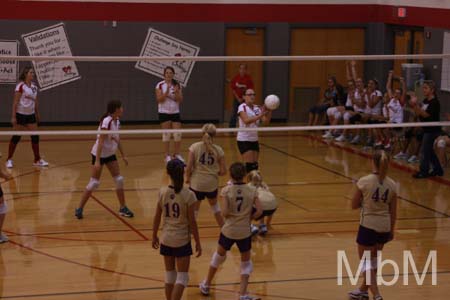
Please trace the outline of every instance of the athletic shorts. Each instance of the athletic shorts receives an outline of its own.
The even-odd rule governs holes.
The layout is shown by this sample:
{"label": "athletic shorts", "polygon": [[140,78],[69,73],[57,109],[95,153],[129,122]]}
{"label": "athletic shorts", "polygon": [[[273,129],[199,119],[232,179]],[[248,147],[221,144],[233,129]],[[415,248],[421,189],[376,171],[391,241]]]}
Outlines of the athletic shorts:
{"label": "athletic shorts", "polygon": [[369,124],[386,124],[387,122],[383,120],[377,119],[371,119],[371,118],[366,122]]}
{"label": "athletic shorts", "polygon": [[327,110],[327,109],[331,107],[330,104],[319,104],[310,108],[309,111],[310,113],[317,114],[325,113]]}
{"label": "athletic shorts", "polygon": [[[103,158],[100,158],[100,165],[102,165],[106,164],[110,162],[117,161],[117,159],[116,155],[111,155],[111,156]],[[95,164],[96,156],[95,156],[91,154],[92,160],[92,165],[94,165]]]}
{"label": "athletic shorts", "polygon": [[259,142],[257,141],[252,142],[250,141],[237,141],[237,143],[239,150],[240,153],[243,154],[246,152],[250,151],[254,151],[259,152],[260,148],[259,147]]}
{"label": "athletic shorts", "polygon": [[212,199],[217,198],[218,193],[218,189],[214,190],[216,191],[209,192],[205,192],[197,191],[193,189],[190,187],[189,189],[193,192],[194,192],[198,201],[204,200],[205,198]]}
{"label": "athletic shorts", "polygon": [[221,232],[219,240],[218,244],[219,243],[225,250],[229,251],[235,242],[238,248],[241,253],[251,250],[251,234],[249,237],[239,240],[232,239],[228,238],[224,235]]}
{"label": "athletic shorts", "polygon": [[349,118],[349,122],[352,124],[355,124],[357,122],[361,122],[362,119],[362,115],[360,113],[356,113],[356,114],[352,116]]}
{"label": "athletic shorts", "polygon": [[356,242],[360,245],[367,246],[373,246],[377,244],[385,244],[390,241],[392,240],[392,236],[391,232],[385,232],[381,233],[376,231],[372,229],[367,228],[361,225],[360,224],[358,232],[357,238]]}
{"label": "athletic shorts", "polygon": [[183,246],[179,247],[173,247],[167,246],[163,244],[160,245],[160,254],[164,256],[181,257],[190,256],[193,254],[192,249],[191,242],[189,242],[189,243]]}
{"label": "athletic shorts", "polygon": [[169,121],[180,123],[181,123],[180,113],[173,114],[159,113],[159,119],[160,123],[163,123]]}
{"label": "athletic shorts", "polygon": [[33,124],[37,123],[37,122],[35,114],[27,115],[22,114],[18,113],[16,113],[16,118],[17,124],[22,125]]}
{"label": "athletic shorts", "polygon": [[[274,210],[263,210],[263,211],[260,217],[259,217],[255,220],[259,220],[263,218],[264,217],[268,216],[272,216],[277,209],[272,209]],[[256,209],[255,210],[256,212]]]}

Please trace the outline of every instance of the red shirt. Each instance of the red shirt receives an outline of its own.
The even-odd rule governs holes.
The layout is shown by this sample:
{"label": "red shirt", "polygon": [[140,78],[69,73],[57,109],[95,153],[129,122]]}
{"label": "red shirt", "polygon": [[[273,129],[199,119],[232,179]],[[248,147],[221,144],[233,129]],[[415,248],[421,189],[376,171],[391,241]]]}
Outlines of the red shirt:
{"label": "red shirt", "polygon": [[243,93],[248,89],[254,89],[254,85],[252,80],[250,76],[245,74],[242,78],[239,73],[232,79],[231,84],[231,89],[235,91],[235,93],[240,97],[238,98],[242,98]]}

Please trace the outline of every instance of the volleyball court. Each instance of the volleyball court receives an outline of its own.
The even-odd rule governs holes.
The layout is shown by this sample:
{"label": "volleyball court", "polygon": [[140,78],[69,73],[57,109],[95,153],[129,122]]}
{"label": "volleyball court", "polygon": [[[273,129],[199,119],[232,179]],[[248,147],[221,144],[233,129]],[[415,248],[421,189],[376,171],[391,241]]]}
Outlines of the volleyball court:
{"label": "volleyball court", "polygon": [[[408,299],[419,295],[426,298],[444,299],[450,276],[448,237],[450,210],[448,204],[447,134],[444,129],[449,123],[431,119],[438,91],[432,81],[407,82],[400,74],[388,71],[383,78],[368,78],[360,71],[365,59],[391,60],[405,57],[257,57],[252,59],[268,61],[336,60],[342,69],[326,77],[320,93],[297,122],[274,122],[272,115],[293,99],[278,99],[276,91],[261,95],[258,88],[243,88],[237,112],[237,129],[217,124],[183,124],[183,106],[189,105],[186,90],[174,80],[175,67],[166,68],[148,101],[157,104],[159,125],[131,125],[126,123],[127,103],[112,96],[104,103],[91,105],[100,120],[95,126],[30,128],[29,124],[35,124],[26,110],[20,111],[15,121],[19,130],[2,131],[4,166],[3,196],[8,208],[4,206],[3,240],[0,255],[4,267],[0,291],[3,298],[74,297],[78,299],[164,299],[306,299]],[[354,273],[359,263],[358,250],[386,244],[382,256],[403,263],[404,250],[411,250],[418,268],[423,270],[431,250],[437,250],[438,286],[433,286],[429,269],[423,285],[413,281],[407,286],[398,283],[393,286],[351,283],[350,275],[344,274],[344,285],[337,285],[337,251],[345,253]],[[25,87],[15,87],[19,103],[22,95],[33,98],[35,79],[27,72],[23,80]],[[244,65],[253,58],[234,57],[200,58],[191,60],[240,61]],[[386,267],[377,275],[385,280],[395,278],[394,270]],[[379,266],[374,258],[362,271],[375,274]],[[37,90],[40,103],[45,103],[45,93]],[[359,216],[361,206],[373,214]],[[425,170],[423,156],[432,155]],[[96,64],[73,56],[81,64]],[[431,142],[432,154],[424,145]],[[97,58],[119,61],[123,58]],[[130,61],[144,58],[126,58]]]}

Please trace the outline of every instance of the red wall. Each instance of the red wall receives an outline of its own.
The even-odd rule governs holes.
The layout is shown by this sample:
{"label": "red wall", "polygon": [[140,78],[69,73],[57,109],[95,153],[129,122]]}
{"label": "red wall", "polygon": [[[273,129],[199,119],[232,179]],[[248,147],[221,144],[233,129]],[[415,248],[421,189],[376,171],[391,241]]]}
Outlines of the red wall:
{"label": "red wall", "polygon": [[54,20],[107,20],[130,21],[169,22],[254,22],[325,23],[359,23],[376,22],[444,28],[450,28],[450,9],[407,7],[407,14],[406,18],[401,19],[396,16],[396,7],[385,5],[311,5],[307,4],[287,5],[263,4],[176,4],[140,3],[62,2],[27,1],[2,0],[0,6],[0,19]]}

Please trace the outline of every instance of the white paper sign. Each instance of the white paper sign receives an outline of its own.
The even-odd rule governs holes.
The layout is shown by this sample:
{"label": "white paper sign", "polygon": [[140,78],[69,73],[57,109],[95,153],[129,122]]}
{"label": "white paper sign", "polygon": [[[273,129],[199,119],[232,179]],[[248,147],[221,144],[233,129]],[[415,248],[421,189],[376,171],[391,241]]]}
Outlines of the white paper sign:
{"label": "white paper sign", "polygon": [[[29,52],[30,56],[72,56],[72,54],[64,25],[65,24],[61,23],[36,31],[22,35],[22,37]],[[81,78],[78,72],[76,65],[74,61],[44,61],[34,62],[33,60],[33,64],[38,82],[41,90],[46,90]]]}
{"label": "white paper sign", "polygon": [[18,74],[18,61],[14,60],[1,59],[1,56],[18,56],[19,50],[19,41],[14,41],[0,40],[0,84],[7,83],[16,83]]}
{"label": "white paper sign", "polygon": [[[150,27],[145,42],[141,51],[140,56],[171,56],[175,57],[192,56],[198,56],[200,48],[165,34]],[[183,86],[186,86],[195,63],[194,61],[186,61],[181,60],[177,61],[138,61],[135,66],[138,69],[164,79],[163,72],[165,67],[170,66],[174,68],[175,72],[174,78]]]}
{"label": "white paper sign", "polygon": [[[443,59],[442,60],[442,64],[441,83],[441,90],[450,91],[450,58],[445,58]],[[443,54],[450,54],[450,32],[444,32],[443,47]]]}

